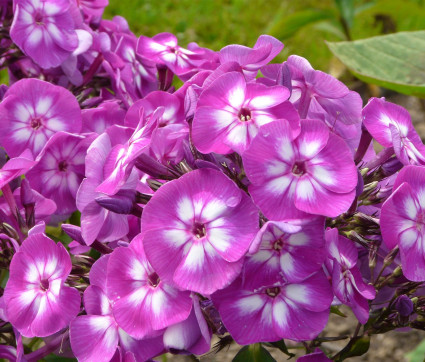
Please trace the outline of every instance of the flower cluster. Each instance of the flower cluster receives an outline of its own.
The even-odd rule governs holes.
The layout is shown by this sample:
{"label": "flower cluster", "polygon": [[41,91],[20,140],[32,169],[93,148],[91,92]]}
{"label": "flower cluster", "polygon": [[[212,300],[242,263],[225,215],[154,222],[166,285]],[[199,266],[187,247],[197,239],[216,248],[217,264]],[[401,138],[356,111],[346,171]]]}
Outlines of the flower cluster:
{"label": "flower cluster", "polygon": [[[363,109],[361,97],[332,76],[312,68],[306,59],[293,55],[281,64],[270,63],[283,48],[281,41],[263,34],[252,48],[231,44],[217,52],[192,43],[183,48],[172,33],[135,37],[123,18],[101,19],[106,0],[5,0],[0,3],[1,40],[0,66],[9,71],[10,85],[0,86],[0,190],[0,265],[3,276],[0,303],[0,357],[31,362],[64,350],[81,361],[146,361],[167,352],[199,355],[209,351],[213,335],[242,344],[266,343],[270,346],[284,339],[305,343],[307,355],[299,361],[329,360],[318,336],[326,326],[330,313],[343,304],[351,308],[360,325],[349,346],[361,337],[400,327],[424,328],[425,298],[417,291],[425,280],[425,147],[413,127],[408,111],[381,98],[372,98]],[[34,339],[27,347],[21,337],[45,339],[42,346]],[[374,151],[372,139],[382,146],[379,154]],[[173,84],[176,76],[183,84],[177,90]]]}

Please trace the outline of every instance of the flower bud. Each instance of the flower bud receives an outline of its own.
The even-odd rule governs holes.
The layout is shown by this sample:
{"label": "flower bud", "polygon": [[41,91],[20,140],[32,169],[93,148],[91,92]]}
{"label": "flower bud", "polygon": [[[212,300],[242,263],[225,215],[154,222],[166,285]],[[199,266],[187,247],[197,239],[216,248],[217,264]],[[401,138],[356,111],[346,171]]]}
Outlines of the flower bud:
{"label": "flower bud", "polygon": [[395,307],[401,316],[406,317],[413,313],[413,304],[412,300],[405,295],[400,295],[395,301]]}

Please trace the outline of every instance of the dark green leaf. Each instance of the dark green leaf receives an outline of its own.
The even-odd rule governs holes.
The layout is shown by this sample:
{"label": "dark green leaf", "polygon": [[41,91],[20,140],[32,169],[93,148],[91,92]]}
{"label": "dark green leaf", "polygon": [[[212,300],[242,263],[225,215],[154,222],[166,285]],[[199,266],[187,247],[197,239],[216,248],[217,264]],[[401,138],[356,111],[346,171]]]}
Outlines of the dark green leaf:
{"label": "dark green leaf", "polygon": [[242,347],[237,354],[233,359],[232,362],[276,362],[274,358],[270,354],[260,343],[256,343],[251,345]]}
{"label": "dark green leaf", "polygon": [[425,97],[425,31],[419,31],[415,32],[404,32],[349,42],[327,43],[331,51],[360,79],[366,82],[371,83],[400,92],[405,94]]}
{"label": "dark green leaf", "polygon": [[335,18],[335,13],[330,10],[303,10],[295,13],[284,17],[276,21],[266,32],[271,35],[276,37],[281,40],[291,37],[293,35],[299,30],[308,25],[321,21],[330,19]]}
{"label": "dark green leaf", "polygon": [[408,361],[411,362],[424,362],[425,360],[424,355],[425,357],[425,340],[423,340],[414,350],[407,354]]}
{"label": "dark green leaf", "polygon": [[339,310],[338,306],[331,306],[330,312],[339,316],[346,318],[347,316]]}
{"label": "dark green leaf", "polygon": [[277,348],[288,356],[289,356],[289,358],[295,357],[295,354],[289,352],[283,339],[282,340],[275,342],[271,342],[270,345]]}
{"label": "dark green leaf", "polygon": [[370,344],[370,337],[366,336],[362,336],[364,337],[357,337],[350,341],[344,349],[338,353],[337,358],[335,358],[335,362],[340,362],[350,357],[359,356],[361,356],[367,352],[369,348]]}
{"label": "dark green leaf", "polygon": [[353,22],[355,13],[354,0],[335,0],[335,2],[340,13],[341,18],[345,21],[349,29],[350,27],[351,29]]}

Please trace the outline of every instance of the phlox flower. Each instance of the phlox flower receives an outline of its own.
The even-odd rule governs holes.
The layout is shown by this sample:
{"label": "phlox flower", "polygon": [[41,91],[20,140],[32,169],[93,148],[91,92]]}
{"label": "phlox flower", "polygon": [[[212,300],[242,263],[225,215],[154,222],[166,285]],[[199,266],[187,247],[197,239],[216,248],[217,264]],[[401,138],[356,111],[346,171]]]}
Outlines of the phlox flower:
{"label": "phlox flower", "polygon": [[109,127],[116,124],[121,126],[124,122],[125,112],[119,105],[118,101],[110,100],[112,101],[106,101],[102,103],[96,108],[91,108],[82,110],[82,132],[94,132],[100,135]]}
{"label": "phlox flower", "polygon": [[78,46],[78,38],[75,28],[74,19],[70,10],[72,1],[66,0],[14,0],[14,17],[10,33],[11,37],[14,42],[22,51],[43,68],[48,68],[60,66]]}
{"label": "phlox flower", "polygon": [[281,339],[306,340],[313,339],[322,331],[326,324],[329,316],[329,310],[333,297],[329,283],[324,273],[321,271],[298,283],[287,283],[282,281],[268,285],[251,283],[245,284],[243,280],[239,278],[227,288],[218,291],[212,295],[212,300],[217,307],[222,318],[223,323],[236,342],[243,345],[260,342],[273,342]]}
{"label": "phlox flower", "polygon": [[276,222],[272,221],[266,222],[258,233],[251,246],[249,252],[254,254],[249,256],[245,259],[243,274],[247,282],[269,285],[282,279],[293,282],[300,281],[305,279],[322,268],[322,265],[325,259],[324,244],[324,218],[318,217],[314,220],[298,220],[292,223],[284,222]]}
{"label": "phlox flower", "polygon": [[411,281],[425,281],[425,168],[422,166],[406,166],[400,172],[397,177],[393,187],[393,194],[382,204],[380,223],[383,240],[387,247],[391,249],[398,245],[400,249],[401,262],[404,276]]}
{"label": "phlox flower", "polygon": [[[102,207],[96,202],[96,198],[105,194],[96,191],[96,189],[105,179],[104,166],[108,156],[112,148],[110,136],[106,133],[104,133],[95,139],[88,149],[85,161],[85,176],[77,192],[76,201],[76,205],[81,214],[81,230],[82,236],[87,245],[91,245],[96,239],[104,242],[117,240],[127,234],[129,230],[127,215],[119,214],[110,211]],[[133,171],[120,190],[131,190],[135,191],[138,181],[138,177],[137,172]]]}
{"label": "phlox flower", "polygon": [[[164,348],[162,340],[162,335],[152,338],[137,340],[131,337],[119,327],[112,313],[112,303],[106,294],[107,272],[107,267],[110,255],[106,255],[97,260],[90,270],[90,286],[84,291],[84,304],[87,315],[79,316],[72,321],[70,325],[70,338],[72,350],[79,361],[85,361],[89,362],[95,360],[101,362],[107,362],[111,360],[117,352],[117,347],[119,355],[133,356],[136,360],[145,361],[163,352]],[[87,343],[88,339],[94,343]]]}
{"label": "phlox flower", "polygon": [[10,157],[16,157],[26,149],[30,150],[34,156],[38,155],[43,147],[54,133],[61,131],[76,133],[81,131],[81,111],[78,102],[71,92],[61,87],[36,79],[23,79],[11,85],[0,105],[0,142]]}
{"label": "phlox flower", "polygon": [[415,164],[425,164],[425,147],[413,126],[410,115],[406,109],[398,105],[385,101],[385,98],[371,98],[368,103],[364,108],[362,113],[363,117],[363,123],[369,132],[379,143],[385,147],[393,147],[397,157],[404,165]]}
{"label": "phlox flower", "polygon": [[203,60],[204,50],[201,48],[195,48],[194,51],[180,47],[176,36],[170,33],[160,33],[151,38],[144,36],[140,36],[137,46],[137,53],[141,56],[157,63],[166,65],[174,74],[181,75],[187,73],[192,70],[197,68],[197,65],[208,59]]}
{"label": "phlox flower", "polygon": [[31,233],[22,244],[19,250],[14,256],[10,265],[10,276],[4,292],[4,298],[7,316],[12,325],[25,337],[43,337],[48,336],[66,327],[79,311],[81,299],[78,291],[63,284],[71,271],[71,261],[68,253],[61,243],[57,244],[42,233]]}
{"label": "phlox flower", "polygon": [[338,234],[338,229],[328,229],[326,232],[326,246],[329,260],[327,262],[332,279],[333,292],[340,302],[351,307],[355,315],[358,319],[360,323],[365,324],[369,318],[369,307],[368,300],[374,300],[376,292],[373,286],[364,282],[357,264],[358,258],[358,252],[354,243],[348,239]]}
{"label": "phlox flower", "polygon": [[187,319],[192,308],[192,300],[188,291],[180,291],[172,284],[160,278],[147,259],[142,245],[143,237],[139,234],[130,244],[127,248],[123,247],[115,249],[111,255],[108,263],[107,280],[107,294],[113,303],[112,310],[116,321],[121,328],[134,338],[141,338],[158,335],[162,329],[169,326]]}
{"label": "phlox flower", "polygon": [[212,152],[226,154],[235,151],[242,154],[250,144],[258,132],[259,127],[280,118],[288,119],[295,133],[299,131],[299,119],[293,107],[289,102],[285,102],[289,97],[289,90],[282,86],[274,86],[268,87],[262,84],[248,83],[240,72],[228,72],[219,77],[202,92],[199,98],[193,121],[193,142],[199,151],[206,153]]}
{"label": "phlox flower", "polygon": [[220,172],[210,169],[199,169],[188,173],[176,180],[168,182],[159,189],[145,207],[142,216],[141,230],[144,235],[144,248],[149,261],[162,280],[169,282],[173,282],[180,288],[208,295],[232,282],[241,271],[243,257],[247,251],[258,229],[258,212],[248,196],[244,193],[228,178]]}
{"label": "phlox flower", "polygon": [[221,64],[228,62],[237,62],[241,67],[248,80],[251,80],[255,78],[259,69],[264,65],[270,62],[274,57],[280,53],[284,46],[280,41],[273,37],[268,35],[261,35],[258,39],[253,48],[250,48],[245,46],[234,44],[226,46],[219,51],[219,59]]}
{"label": "phlox flower", "polygon": [[61,215],[69,214],[76,210],[75,200],[78,189],[84,177],[85,169],[85,157],[88,145],[93,137],[86,139],[80,136],[71,134],[64,132],[58,132],[51,137],[37,158],[38,162],[26,175],[32,186],[36,190],[44,196],[53,200],[58,206],[57,213]]}
{"label": "phlox flower", "polygon": [[355,196],[357,181],[357,172],[351,152],[345,142],[338,136],[332,133],[322,122],[315,120],[302,120],[301,125],[301,131],[299,135],[294,137],[292,129],[286,120],[280,120],[261,127],[260,132],[242,157],[246,173],[251,183],[249,190],[253,200],[265,216],[273,220],[294,219],[305,217],[307,213],[334,217],[346,211],[350,206]]}
{"label": "phlox flower", "polygon": [[27,148],[18,157],[12,158],[6,162],[0,170],[0,188],[4,187],[4,186],[17,177],[26,173],[30,169],[38,162],[34,160],[31,152]]}

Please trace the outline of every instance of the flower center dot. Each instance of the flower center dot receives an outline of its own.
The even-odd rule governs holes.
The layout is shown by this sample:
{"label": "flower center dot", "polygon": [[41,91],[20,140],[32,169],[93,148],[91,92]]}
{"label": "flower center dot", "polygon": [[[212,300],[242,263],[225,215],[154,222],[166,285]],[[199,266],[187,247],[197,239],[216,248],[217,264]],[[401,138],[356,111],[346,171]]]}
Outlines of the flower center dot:
{"label": "flower center dot", "polygon": [[67,170],[68,165],[66,161],[63,161],[59,162],[59,163],[58,167],[61,172],[66,172]]}
{"label": "flower center dot", "polygon": [[149,285],[155,288],[159,285],[160,281],[160,279],[157,273],[155,272],[148,276],[148,279]]}
{"label": "flower center dot", "polygon": [[35,23],[38,25],[44,25],[44,21],[43,16],[41,13],[36,13],[34,19]]}
{"label": "flower center dot", "polygon": [[273,287],[271,288],[267,288],[266,290],[266,294],[271,297],[274,298],[280,293],[280,288],[278,287]]}
{"label": "flower center dot", "polygon": [[206,234],[206,229],[204,224],[196,222],[193,227],[192,232],[196,237],[197,238],[199,239],[205,236]]}
{"label": "flower center dot", "polygon": [[49,281],[46,279],[42,279],[40,282],[40,287],[43,291],[47,291],[49,288]]}
{"label": "flower center dot", "polygon": [[36,130],[40,128],[42,125],[41,119],[37,117],[37,118],[32,119],[30,124],[32,128]]}
{"label": "flower center dot", "polygon": [[280,238],[276,240],[273,244],[273,249],[279,251],[283,249],[283,247],[284,243],[282,239],[281,240]]}
{"label": "flower center dot", "polygon": [[306,173],[306,167],[304,162],[297,162],[293,165],[292,172],[293,174],[299,176],[304,175],[302,174]]}
{"label": "flower center dot", "polygon": [[251,120],[252,117],[251,112],[250,110],[246,108],[242,108],[239,113],[238,118],[239,116],[240,121],[245,122]]}

